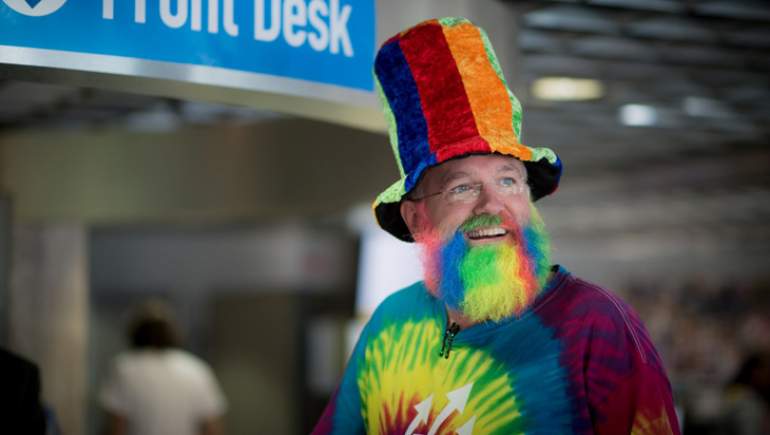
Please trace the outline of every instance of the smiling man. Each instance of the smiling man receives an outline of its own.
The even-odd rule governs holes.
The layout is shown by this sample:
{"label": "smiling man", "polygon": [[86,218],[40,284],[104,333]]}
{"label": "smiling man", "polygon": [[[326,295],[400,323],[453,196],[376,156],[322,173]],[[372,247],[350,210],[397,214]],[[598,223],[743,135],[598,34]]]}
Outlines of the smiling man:
{"label": "smiling man", "polygon": [[563,166],[551,149],[527,147],[520,142],[521,106],[508,88],[484,31],[463,18],[445,18],[421,23],[387,40],[377,54],[374,69],[401,178],[376,199],[373,210],[381,227],[401,240],[418,243],[423,253],[424,280],[390,295],[377,309],[360,336],[340,384],[313,433],[475,434],[679,434],[670,386],[659,357],[638,317],[627,305],[609,291],[572,276],[564,267],[551,265],[549,239],[534,202],[556,190]]}
{"label": "smiling man", "polygon": [[438,166],[428,169],[414,193],[401,202],[400,212],[414,239],[423,246],[424,253],[425,285],[432,294],[446,303],[450,322],[464,328],[486,320],[499,321],[513,314],[517,315],[530,305],[540,289],[544,287],[549,274],[548,243],[542,222],[530,200],[525,167],[520,161],[508,156],[492,154],[488,155],[476,155],[450,160]]}

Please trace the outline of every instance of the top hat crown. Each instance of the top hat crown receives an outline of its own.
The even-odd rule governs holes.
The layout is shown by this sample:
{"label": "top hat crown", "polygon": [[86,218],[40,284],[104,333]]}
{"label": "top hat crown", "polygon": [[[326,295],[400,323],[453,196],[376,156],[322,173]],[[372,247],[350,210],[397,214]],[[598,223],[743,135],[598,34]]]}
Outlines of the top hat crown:
{"label": "top hat crown", "polygon": [[390,140],[402,177],[378,196],[373,205],[375,215],[380,226],[401,240],[412,241],[412,237],[400,214],[400,202],[415,186],[427,169],[451,159],[472,155],[497,153],[517,158],[525,164],[533,201],[556,191],[562,169],[561,161],[551,149],[524,146],[520,141],[522,106],[508,87],[489,39],[483,30],[466,19],[450,17],[424,21],[388,39],[378,51],[374,65],[375,81],[389,127]]}

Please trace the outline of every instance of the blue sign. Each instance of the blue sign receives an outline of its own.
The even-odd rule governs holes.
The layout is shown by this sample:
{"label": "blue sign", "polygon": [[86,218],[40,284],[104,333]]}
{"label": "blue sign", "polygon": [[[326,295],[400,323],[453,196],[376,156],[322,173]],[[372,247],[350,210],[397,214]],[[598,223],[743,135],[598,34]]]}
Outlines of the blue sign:
{"label": "blue sign", "polygon": [[[25,0],[0,0],[0,62],[8,62],[1,53],[8,47],[18,47],[124,57],[136,60],[169,62],[179,64],[221,69],[300,80],[369,92],[374,88],[371,69],[374,52],[375,30],[374,0]],[[78,65],[68,65],[75,70]]]}

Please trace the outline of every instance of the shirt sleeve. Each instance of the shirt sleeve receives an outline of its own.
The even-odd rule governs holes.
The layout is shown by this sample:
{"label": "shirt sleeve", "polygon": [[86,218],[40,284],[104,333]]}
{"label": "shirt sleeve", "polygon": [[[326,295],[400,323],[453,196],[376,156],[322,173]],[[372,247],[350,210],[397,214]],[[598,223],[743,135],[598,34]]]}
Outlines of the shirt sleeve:
{"label": "shirt sleeve", "polygon": [[209,366],[205,363],[201,361],[201,368],[200,385],[201,389],[200,400],[200,414],[202,418],[208,418],[219,417],[225,413],[227,406],[227,401],[213,372]]}
{"label": "shirt sleeve", "polygon": [[645,328],[635,313],[619,299],[608,295],[612,315],[603,318],[592,326],[585,369],[586,391],[595,434],[681,434],[674,408],[671,388],[661,360]]}
{"label": "shirt sleeve", "polygon": [[124,378],[118,359],[112,362],[109,375],[99,391],[99,402],[105,409],[111,412],[122,416],[126,416],[129,408],[128,401],[129,401]]}
{"label": "shirt sleeve", "polygon": [[364,367],[364,357],[365,347],[369,336],[370,322],[364,327],[348,362],[341,381],[330,399],[312,433],[314,435],[339,434],[365,434],[366,430],[362,412],[361,397],[357,382],[359,373]]}

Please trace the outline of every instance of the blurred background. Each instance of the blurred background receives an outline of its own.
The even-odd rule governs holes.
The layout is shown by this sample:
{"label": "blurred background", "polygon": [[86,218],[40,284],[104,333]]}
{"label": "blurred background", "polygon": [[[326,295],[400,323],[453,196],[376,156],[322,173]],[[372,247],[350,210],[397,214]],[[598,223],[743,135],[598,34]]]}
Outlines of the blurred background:
{"label": "blurred background", "polygon": [[[165,299],[177,313],[186,347],[210,363],[228,400],[227,434],[308,433],[335,387],[357,329],[385,294],[421,278],[413,247],[396,241],[376,227],[368,204],[398,177],[380,110],[370,95],[349,107],[342,98],[282,96],[282,90],[243,90],[89,72],[76,73],[9,61],[0,50],[0,343],[36,362],[42,371],[43,395],[65,434],[98,434],[105,423],[97,396],[113,355],[125,348],[124,335],[129,309],[150,297]],[[741,0],[584,0],[580,1],[374,0],[374,47],[396,32],[426,18],[453,15],[466,16],[488,30],[511,88],[524,105],[523,143],[555,148],[566,166],[559,191],[538,203],[553,240],[555,261],[580,276],[615,290],[639,310],[665,362],[686,434],[733,433],[725,389],[749,353],[770,349],[770,2]],[[371,62],[373,52],[357,53]]]}

